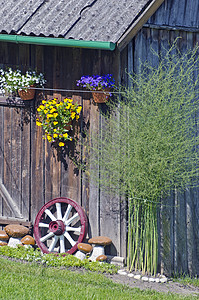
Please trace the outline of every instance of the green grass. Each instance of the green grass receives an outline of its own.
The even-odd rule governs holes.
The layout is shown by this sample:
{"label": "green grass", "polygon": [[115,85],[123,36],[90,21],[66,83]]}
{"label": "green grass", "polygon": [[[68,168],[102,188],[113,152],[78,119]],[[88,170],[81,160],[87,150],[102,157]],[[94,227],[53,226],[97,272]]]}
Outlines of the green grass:
{"label": "green grass", "polygon": [[198,287],[199,289],[199,278],[190,277],[187,275],[182,275],[178,277],[176,279],[176,277],[172,280],[175,281],[176,281],[187,286],[191,285],[192,286]]}
{"label": "green grass", "polygon": [[182,297],[175,295],[169,295],[147,290],[148,291],[142,291],[138,289],[131,289],[123,285],[114,283],[103,275],[93,272],[85,271],[80,273],[78,272],[55,268],[42,266],[35,263],[24,264],[0,258],[0,299],[5,300],[12,300],[23,299],[27,300],[31,299],[38,300],[60,300],[65,299],[70,300],[79,299],[77,300],[101,299],[105,300],[112,299],[135,299],[139,300],[144,299],[193,299],[193,297]]}

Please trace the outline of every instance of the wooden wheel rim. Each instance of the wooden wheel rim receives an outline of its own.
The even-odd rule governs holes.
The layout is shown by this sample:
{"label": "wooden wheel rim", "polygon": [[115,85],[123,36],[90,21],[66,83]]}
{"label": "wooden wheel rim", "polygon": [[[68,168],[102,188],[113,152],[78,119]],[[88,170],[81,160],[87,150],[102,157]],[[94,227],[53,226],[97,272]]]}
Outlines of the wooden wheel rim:
{"label": "wooden wheel rim", "polygon": [[[81,206],[71,199],[63,197],[53,199],[48,202],[41,208],[36,217],[34,225],[34,237],[37,245],[42,251],[44,253],[54,252],[55,246],[59,243],[59,252],[72,254],[76,252],[78,243],[81,243],[84,239],[87,233],[88,223],[86,215]],[[58,225],[63,223],[64,226],[61,225],[61,235],[55,233],[57,232],[53,230],[49,230],[49,224],[51,228],[53,223]],[[71,232],[78,232],[79,234],[77,241],[71,236]],[[71,249],[65,246],[66,242],[71,245]],[[78,227],[71,225],[74,222],[80,226]],[[48,247],[47,242],[51,243]]]}

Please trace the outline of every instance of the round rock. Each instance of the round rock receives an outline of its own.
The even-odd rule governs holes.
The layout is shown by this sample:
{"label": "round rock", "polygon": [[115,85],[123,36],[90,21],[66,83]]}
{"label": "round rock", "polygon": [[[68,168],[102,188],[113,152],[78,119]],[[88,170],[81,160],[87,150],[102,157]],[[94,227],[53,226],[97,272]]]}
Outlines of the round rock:
{"label": "round rock", "polygon": [[96,236],[98,237],[94,237],[88,240],[88,243],[91,244],[100,245],[104,246],[108,245],[112,243],[112,240],[110,238],[103,236]]}
{"label": "round rock", "polygon": [[0,241],[0,246],[6,246],[8,244],[6,242]]}
{"label": "round rock", "polygon": [[84,243],[79,243],[77,246],[77,248],[81,251],[85,253],[90,253],[92,251],[93,247],[91,245]]}
{"label": "round rock", "polygon": [[21,240],[21,243],[25,245],[33,245],[34,246],[35,245],[35,241],[33,237],[29,235],[24,236]]}
{"label": "round rock", "polygon": [[17,238],[23,237],[29,233],[29,229],[26,227],[21,225],[15,224],[9,224],[11,225],[7,225],[4,229],[7,234],[12,237]]}
{"label": "round rock", "polygon": [[9,237],[5,231],[4,230],[0,230],[0,240],[5,241],[6,241],[10,238]]}

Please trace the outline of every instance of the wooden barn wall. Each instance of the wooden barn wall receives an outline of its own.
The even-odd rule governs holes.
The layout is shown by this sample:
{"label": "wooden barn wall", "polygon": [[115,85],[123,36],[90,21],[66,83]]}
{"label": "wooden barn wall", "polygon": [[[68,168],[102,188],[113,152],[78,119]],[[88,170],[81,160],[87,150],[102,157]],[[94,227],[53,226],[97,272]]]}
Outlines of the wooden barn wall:
{"label": "wooden barn wall", "polygon": [[[62,196],[68,197],[78,202],[84,209],[88,217],[89,225],[89,237],[100,235],[109,236],[113,241],[112,246],[107,249],[108,254],[119,255],[125,255],[126,225],[124,210],[119,199],[105,197],[86,175],[79,170],[66,154],[68,150],[60,152],[53,148],[46,140],[42,139],[42,129],[35,124],[37,102],[30,101],[26,103],[26,107],[20,107],[0,104],[0,179],[17,206],[23,218],[33,222],[40,208],[51,199]],[[46,87],[52,89],[76,89],[76,81],[83,75],[102,74],[113,73],[118,80],[119,57],[117,52],[66,48],[20,45],[9,43],[0,43],[0,67],[11,66],[26,70],[30,68],[43,72],[48,82]],[[61,92],[55,91],[44,92],[46,97],[72,97],[83,106],[83,111],[79,126],[81,132],[86,128],[91,134],[94,129],[100,131],[103,127],[103,118],[101,112],[105,105],[95,105],[91,99],[91,94]],[[0,218],[15,217],[13,212],[7,204],[5,198],[0,197]],[[85,155],[84,150],[80,147],[75,148],[72,142],[68,148],[76,158],[81,160]],[[44,97],[37,94],[37,99]]]}
{"label": "wooden barn wall", "polygon": [[189,28],[190,31],[193,31],[197,29],[199,25],[199,7],[198,0],[165,0],[158,10],[153,15],[148,21],[147,23],[150,24],[154,24],[162,26],[178,27]]}
{"label": "wooden barn wall", "polygon": [[[159,267],[166,273],[170,274],[173,272],[177,272],[181,273],[185,272],[194,275],[199,273],[199,232],[198,228],[199,222],[199,189],[192,189],[191,192],[188,188],[183,194],[175,193],[168,199],[162,200],[162,205],[159,214],[159,252],[160,256],[159,263]],[[158,53],[163,52],[179,37],[181,38],[177,40],[177,47],[183,52],[195,46],[199,41],[199,32],[193,32],[174,30],[168,30],[159,28],[143,28],[125,49],[122,54],[123,57],[128,57],[128,60],[123,62],[129,73],[134,72],[139,72],[141,62],[147,61],[153,66],[158,66],[158,57],[152,54],[152,49]],[[127,80],[125,73],[123,71],[123,81]]]}

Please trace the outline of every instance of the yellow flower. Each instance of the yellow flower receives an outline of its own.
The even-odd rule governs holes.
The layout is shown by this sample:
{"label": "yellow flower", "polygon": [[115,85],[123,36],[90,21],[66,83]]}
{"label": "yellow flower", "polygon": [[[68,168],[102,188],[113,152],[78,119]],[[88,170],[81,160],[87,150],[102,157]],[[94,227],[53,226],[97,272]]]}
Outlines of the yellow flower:
{"label": "yellow flower", "polygon": [[64,133],[63,136],[65,138],[67,138],[68,137],[68,133]]}
{"label": "yellow flower", "polygon": [[53,107],[50,111],[50,113],[52,113],[56,111],[55,107],[54,109]]}
{"label": "yellow flower", "polygon": [[36,125],[40,127],[42,126],[42,123],[38,121],[36,121]]}
{"label": "yellow flower", "polygon": [[80,113],[82,109],[82,107],[80,105],[77,109],[77,113]]}
{"label": "yellow flower", "polygon": [[56,128],[52,131],[56,132],[58,130]]}
{"label": "yellow flower", "polygon": [[40,112],[42,110],[39,108],[37,108],[37,111]]}
{"label": "yellow flower", "polygon": [[73,102],[73,100],[72,99],[68,99],[68,102]]}
{"label": "yellow flower", "polygon": [[44,100],[43,99],[42,104],[45,104],[47,102]]}
{"label": "yellow flower", "polygon": [[50,118],[54,116],[51,114],[47,114],[47,118]]}
{"label": "yellow flower", "polygon": [[79,115],[76,115],[76,120],[80,119],[79,118]]}
{"label": "yellow flower", "polygon": [[70,108],[72,104],[71,103],[67,103],[69,104],[66,106],[66,109],[70,109]]}
{"label": "yellow flower", "polygon": [[61,142],[59,144],[60,147],[64,146],[64,144],[65,143]]}
{"label": "yellow flower", "polygon": [[41,105],[39,106],[40,110],[42,110],[46,107],[43,105]]}
{"label": "yellow flower", "polygon": [[56,125],[59,123],[56,121],[54,121],[53,124]]}
{"label": "yellow flower", "polygon": [[45,115],[48,111],[46,108],[44,111]]}
{"label": "yellow flower", "polygon": [[54,113],[53,116],[55,119],[58,115],[58,113]]}
{"label": "yellow flower", "polygon": [[53,137],[56,138],[58,137],[58,134],[54,133],[56,134],[53,134]]}
{"label": "yellow flower", "polygon": [[71,118],[74,119],[76,114],[77,113],[73,112],[71,114]]}
{"label": "yellow flower", "polygon": [[50,143],[52,141],[52,137],[49,135],[47,135],[47,138]]}

